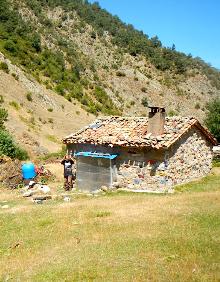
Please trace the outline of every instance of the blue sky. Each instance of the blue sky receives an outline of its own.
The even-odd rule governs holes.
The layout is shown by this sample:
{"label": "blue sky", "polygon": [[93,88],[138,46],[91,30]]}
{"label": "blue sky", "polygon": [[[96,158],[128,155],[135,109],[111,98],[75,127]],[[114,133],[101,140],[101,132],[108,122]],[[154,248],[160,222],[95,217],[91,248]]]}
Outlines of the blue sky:
{"label": "blue sky", "polygon": [[[190,53],[195,57],[196,56],[200,57],[208,63],[217,68],[220,69],[220,0],[101,0],[98,1],[101,6],[114,15],[118,15],[123,22],[129,23],[151,37],[157,35],[161,41],[163,45],[171,47],[174,42],[177,50],[187,54]],[[90,2],[94,2],[94,0],[90,0]]]}

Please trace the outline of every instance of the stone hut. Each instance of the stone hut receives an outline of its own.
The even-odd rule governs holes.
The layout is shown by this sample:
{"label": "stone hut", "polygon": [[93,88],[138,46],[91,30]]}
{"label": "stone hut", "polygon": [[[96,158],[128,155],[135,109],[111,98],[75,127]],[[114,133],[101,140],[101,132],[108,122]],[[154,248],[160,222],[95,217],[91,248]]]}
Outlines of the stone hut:
{"label": "stone hut", "polygon": [[212,148],[216,141],[210,133],[194,117],[165,117],[165,108],[151,107],[148,117],[103,117],[99,118],[94,122],[81,130],[66,137],[62,140],[67,146],[68,151],[76,157],[76,187],[83,191],[93,191],[98,189],[102,186],[120,188],[124,188],[137,191],[142,190],[154,192],[162,192],[171,191],[173,186],[193,180],[208,174],[211,168],[212,158]]}

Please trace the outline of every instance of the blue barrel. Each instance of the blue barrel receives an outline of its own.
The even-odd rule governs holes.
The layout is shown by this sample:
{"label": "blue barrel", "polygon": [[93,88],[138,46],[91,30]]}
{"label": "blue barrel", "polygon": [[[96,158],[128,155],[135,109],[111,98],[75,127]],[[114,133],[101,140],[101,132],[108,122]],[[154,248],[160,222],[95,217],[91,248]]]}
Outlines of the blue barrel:
{"label": "blue barrel", "polygon": [[35,177],[36,176],[35,167],[33,163],[24,163],[22,166],[22,173],[23,179],[31,179]]}

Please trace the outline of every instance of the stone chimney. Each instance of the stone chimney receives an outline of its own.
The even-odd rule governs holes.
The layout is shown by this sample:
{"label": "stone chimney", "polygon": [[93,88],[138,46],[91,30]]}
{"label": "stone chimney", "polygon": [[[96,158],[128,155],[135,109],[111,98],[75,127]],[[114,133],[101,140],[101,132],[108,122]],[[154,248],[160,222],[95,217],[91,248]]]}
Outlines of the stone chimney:
{"label": "stone chimney", "polygon": [[165,108],[155,107],[149,107],[150,109],[148,117],[148,127],[147,132],[148,134],[151,133],[153,137],[154,136],[162,135],[164,133],[165,115]]}

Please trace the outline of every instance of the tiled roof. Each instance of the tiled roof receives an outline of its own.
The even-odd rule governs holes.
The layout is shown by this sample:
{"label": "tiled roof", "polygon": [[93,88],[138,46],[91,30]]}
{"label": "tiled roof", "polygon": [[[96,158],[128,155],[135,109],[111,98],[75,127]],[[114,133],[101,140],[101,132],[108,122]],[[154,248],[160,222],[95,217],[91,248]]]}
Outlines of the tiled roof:
{"label": "tiled roof", "polygon": [[167,117],[165,121],[164,134],[156,137],[147,132],[148,124],[148,117],[117,117],[113,116],[111,117],[103,117],[98,119],[93,123],[77,132],[70,135],[63,139],[63,143],[68,144],[74,143],[83,144],[103,144],[111,146],[142,147],[152,147],[158,149],[163,148],[167,148],[174,143],[193,126],[195,126],[209,139],[211,143],[216,144],[216,141],[213,137],[195,118],[189,117]]}

